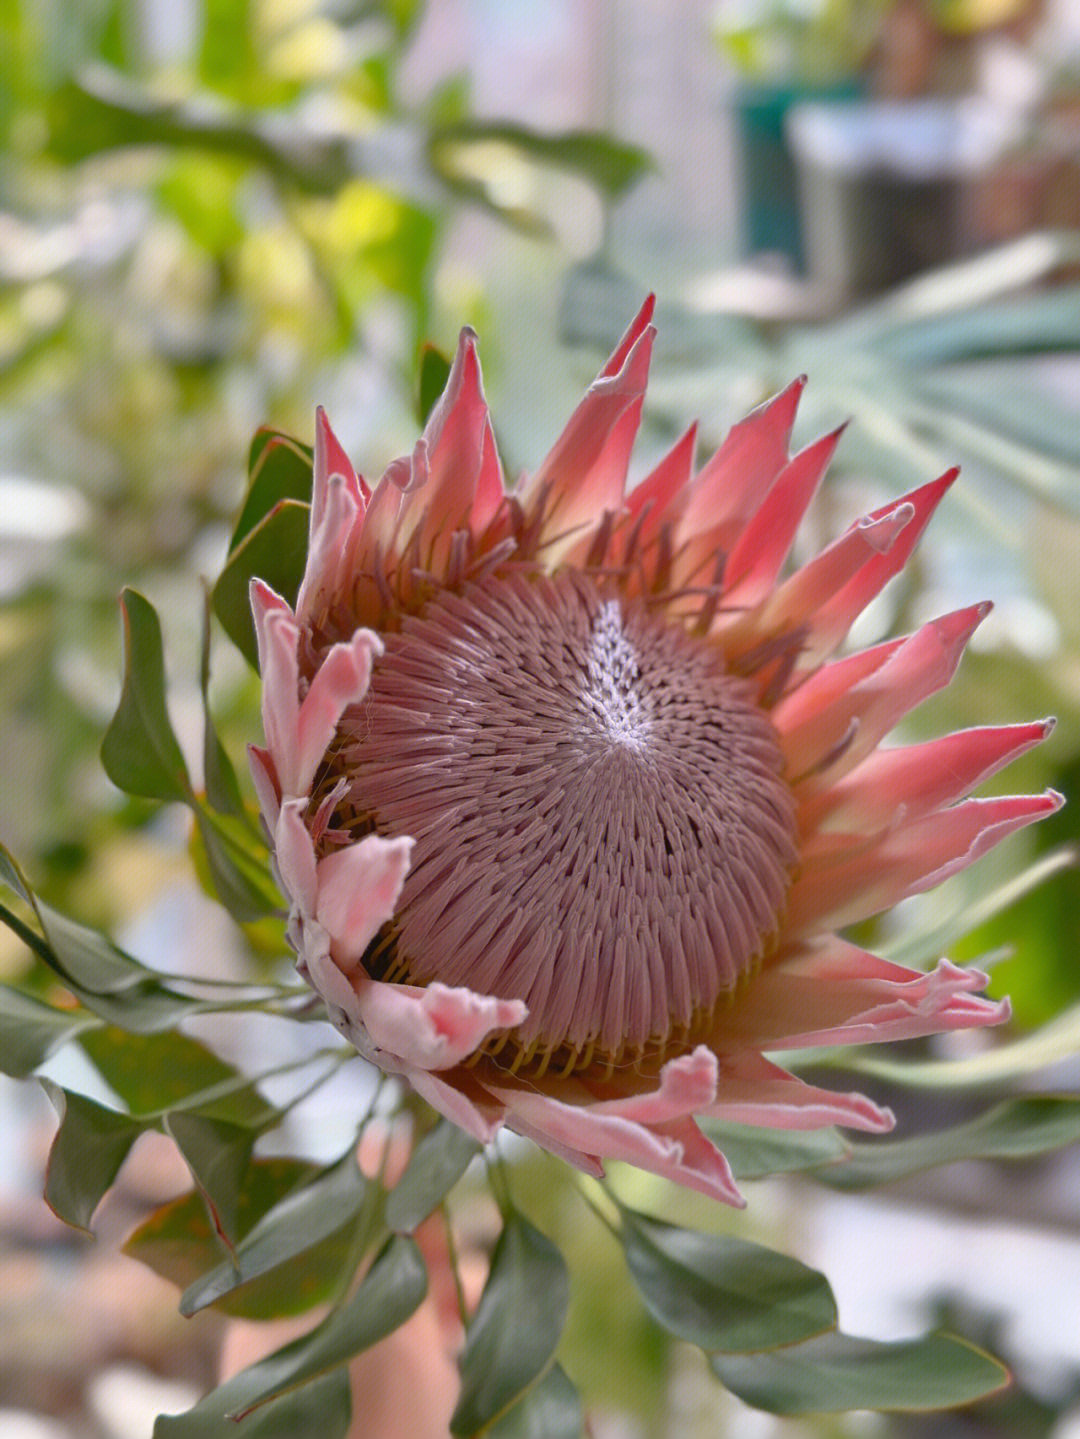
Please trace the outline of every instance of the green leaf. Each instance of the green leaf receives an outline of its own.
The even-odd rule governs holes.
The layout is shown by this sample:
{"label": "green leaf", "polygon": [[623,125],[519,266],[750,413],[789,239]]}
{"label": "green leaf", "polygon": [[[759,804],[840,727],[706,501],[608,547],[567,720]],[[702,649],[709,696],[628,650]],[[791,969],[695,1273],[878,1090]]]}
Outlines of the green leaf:
{"label": "green leaf", "polygon": [[814,1176],[823,1183],[839,1190],[857,1190],[889,1183],[938,1166],[970,1159],[1018,1160],[1044,1154],[1080,1142],[1080,1095],[1033,1095],[1006,1101],[973,1120],[943,1131],[878,1143],[853,1143],[848,1161],[822,1169]]}
{"label": "green leaf", "polygon": [[[410,1239],[395,1236],[386,1243],[354,1295],[311,1331],[227,1381],[185,1415],[158,1418],[153,1439],[202,1439],[222,1431],[206,1427],[209,1420],[242,1419],[272,1400],[331,1372],[399,1327],[414,1312],[426,1294],[427,1276],[421,1253]],[[323,1433],[321,1425],[317,1429],[299,1432]]]}
{"label": "green leaf", "polygon": [[165,1128],[176,1144],[188,1166],[215,1230],[231,1254],[235,1251],[240,1195],[259,1129],[178,1110],[165,1118]]}
{"label": "green leaf", "polygon": [[209,591],[204,589],[204,597],[200,665],[200,687],[204,716],[203,768],[207,799],[213,808],[222,814],[239,815],[244,814],[244,806],[235,770],[215,728],[210,713],[209,696],[211,637],[210,626],[211,604]]}
{"label": "green leaf", "polygon": [[180,1311],[188,1316],[218,1301],[235,1290],[272,1271],[355,1224],[368,1190],[351,1152],[303,1189],[293,1192],[260,1219],[236,1247],[235,1258],[219,1264],[188,1287],[180,1301]]}
{"label": "green leaf", "polygon": [[169,989],[149,970],[111,943],[104,935],[79,924],[51,908],[34,895],[9,853],[0,846],[0,876],[33,908],[44,934],[39,937],[12,914],[4,913],[5,920],[89,1010],[101,1018],[129,1030],[148,1032],[172,1027],[181,1016],[218,1007],[210,1002],[189,999]]}
{"label": "green leaf", "polygon": [[212,602],[214,611],[229,637],[253,667],[257,669],[257,647],[249,600],[249,586],[251,578],[260,577],[290,603],[294,603],[305,567],[308,542],[309,506],[294,499],[282,499],[246,535],[229,558],[213,589]]}
{"label": "green leaf", "polygon": [[136,1117],[155,1118],[170,1109],[195,1103],[204,1115],[251,1126],[271,1121],[279,1112],[258,1094],[250,1080],[200,1042],[178,1031],[154,1035],[133,1034],[109,1025],[83,1035],[80,1044],[108,1084]]}
{"label": "green leaf", "polygon": [[[193,1190],[160,1207],[130,1235],[123,1251],[183,1290],[221,1260],[220,1245],[198,1191]],[[264,1318],[300,1313],[341,1287],[342,1249],[322,1244],[301,1255],[302,1272],[294,1274],[287,1264],[220,1301],[219,1310],[239,1317]],[[279,1202],[317,1177],[321,1171],[311,1163],[291,1158],[276,1157],[251,1161],[237,1203],[236,1232],[242,1239]]]}
{"label": "green leaf", "polygon": [[152,1439],[302,1439],[305,1435],[317,1439],[346,1439],[352,1419],[351,1393],[347,1370],[339,1369],[278,1399],[269,1401],[245,1420],[242,1429],[211,1403],[218,1391],[206,1397],[196,1409],[181,1415],[160,1415],[155,1423]]}
{"label": "green leaf", "polygon": [[101,759],[107,775],[123,792],[166,801],[184,801],[191,795],[191,786],[183,757],[170,722],[165,703],[165,677],[161,627],[153,606],[137,591],[126,587],[121,596],[124,636],[125,668],[120,703],[101,745]]}
{"label": "green leaf", "polygon": [[450,373],[451,363],[448,357],[432,343],[426,343],[421,351],[417,412],[417,417],[421,425],[426,424],[433,408],[445,388]]}
{"label": "green leaf", "polygon": [[802,1341],[836,1326],[836,1304],[827,1281],[822,1275],[790,1257],[735,1237],[705,1234],[675,1227],[621,1207],[620,1237],[625,1249],[628,1267],[651,1315],[667,1332],[710,1351],[741,1352],[765,1350]]}
{"label": "green leaf", "polygon": [[247,923],[282,910],[282,899],[271,879],[268,853],[245,820],[231,814],[215,814],[200,806],[194,807],[195,833],[192,839],[198,841],[216,896],[238,923]]}
{"label": "green leaf", "polygon": [[776,1414],[832,1413],[862,1409],[893,1411],[930,1411],[966,1405],[1002,1389],[1010,1380],[1004,1365],[960,1338],[940,1332],[902,1343],[879,1343],[836,1333],[769,1354],[710,1356],[711,1366],[722,1383],[748,1405]]}
{"label": "green leaf", "polygon": [[392,1231],[411,1234],[443,1200],[464,1173],[470,1162],[480,1151],[481,1145],[449,1121],[443,1120],[420,1140],[401,1179],[388,1196],[386,1207],[386,1223]]}
{"label": "green leaf", "polygon": [[656,166],[644,149],[619,141],[604,132],[576,130],[553,134],[543,133],[513,122],[469,120],[433,130],[429,146],[433,165],[450,183],[473,183],[483,170],[474,156],[488,151],[494,145],[503,146],[532,162],[560,169],[585,179],[609,199],[619,199]]}
{"label": "green leaf", "polygon": [[14,1078],[25,1078],[67,1041],[101,1022],[85,1010],[61,1010],[40,1001],[10,986],[0,984],[0,1070]]}
{"label": "green leaf", "polygon": [[748,1125],[705,1119],[701,1125],[726,1157],[736,1178],[743,1180],[760,1178],[775,1174],[801,1171],[844,1158],[850,1150],[847,1142],[832,1128],[815,1131],[771,1131]]}
{"label": "green leaf", "polygon": [[554,1244],[518,1214],[509,1213],[493,1255],[488,1279],[467,1333],[464,1349],[459,1361],[462,1389],[450,1426],[453,1435],[474,1435],[498,1417],[538,1379],[552,1359],[565,1321],[569,1298],[569,1278],[564,1260]]}
{"label": "green leaf", "polygon": [[261,522],[281,500],[291,499],[310,505],[313,479],[313,450],[295,439],[265,427],[257,431],[250,448],[248,465],[249,487],[229,543],[229,554],[233,553],[246,536]]}
{"label": "green leaf", "polygon": [[60,1125],[50,1151],[46,1176],[45,1199],[58,1217],[71,1226],[89,1231],[94,1211],[114,1180],[130,1149],[145,1127],[140,1121],[106,1108],[82,1095],[65,1090],[44,1077],[40,1080],[60,1118]]}
{"label": "green leaf", "polygon": [[577,1391],[559,1364],[554,1364],[543,1377],[516,1404],[484,1431],[486,1439],[581,1439],[584,1419],[581,1402]]}

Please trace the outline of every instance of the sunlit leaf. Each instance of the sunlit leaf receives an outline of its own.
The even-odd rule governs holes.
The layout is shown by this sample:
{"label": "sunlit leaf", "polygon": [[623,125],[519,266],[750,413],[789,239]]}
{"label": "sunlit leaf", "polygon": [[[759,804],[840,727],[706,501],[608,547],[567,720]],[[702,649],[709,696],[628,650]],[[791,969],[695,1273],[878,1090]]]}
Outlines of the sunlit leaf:
{"label": "sunlit leaf", "polygon": [[578,1392],[561,1367],[555,1363],[543,1377],[509,1410],[484,1431],[485,1439],[581,1439],[584,1417]]}
{"label": "sunlit leaf", "polygon": [[308,538],[309,506],[295,499],[286,499],[278,502],[246,535],[231,555],[214,587],[212,599],[214,611],[226,632],[252,666],[257,669],[257,647],[249,600],[249,584],[252,577],[259,577],[291,603],[295,601],[306,561]]}
{"label": "sunlit leaf", "polygon": [[1080,1095],[1031,1095],[1003,1102],[974,1120],[942,1131],[877,1143],[852,1143],[850,1158],[842,1164],[822,1168],[814,1177],[824,1183],[840,1190],[856,1190],[887,1183],[945,1164],[972,1159],[1014,1160],[1036,1156],[1080,1142]]}
{"label": "sunlit leaf", "polygon": [[249,487],[229,543],[229,553],[233,552],[247,535],[260,523],[281,500],[289,499],[310,504],[312,491],[313,455],[312,449],[294,438],[265,427],[258,430],[251,444],[248,463]]}
{"label": "sunlit leaf", "polygon": [[621,1207],[620,1237],[625,1249],[628,1267],[652,1317],[670,1333],[710,1351],[745,1352],[795,1343],[832,1328],[837,1320],[835,1300],[824,1276],[785,1255],[731,1236],[712,1235],[674,1227]]}
{"label": "sunlit leaf", "polygon": [[338,1369],[278,1399],[270,1401],[246,1418],[242,1429],[212,1402],[221,1391],[215,1391],[204,1399],[196,1409],[180,1415],[160,1415],[154,1424],[153,1439],[307,1439],[346,1439],[352,1419],[351,1394],[347,1370]]}
{"label": "sunlit leaf", "polygon": [[57,1049],[70,1039],[101,1022],[85,1010],[60,1010],[8,985],[0,985],[0,1070],[14,1078],[26,1078]]}
{"label": "sunlit leaf", "polygon": [[519,1214],[509,1213],[494,1252],[488,1279],[467,1333],[465,1346],[460,1359],[461,1393],[450,1424],[453,1435],[474,1435],[502,1413],[544,1372],[555,1351],[565,1321],[569,1298],[569,1279],[564,1260],[554,1245]]}
{"label": "sunlit leaf", "polygon": [[126,1032],[111,1025],[82,1035],[79,1042],[105,1080],[135,1116],[152,1117],[179,1106],[196,1103],[204,1115],[253,1127],[270,1121],[278,1112],[259,1094],[249,1079],[197,1040],[176,1030],[151,1036]]}
{"label": "sunlit leaf", "polygon": [[165,676],[161,626],[153,606],[137,591],[126,587],[121,596],[124,636],[124,678],[119,706],[101,744],[101,761],[111,781],[127,793],[166,801],[185,800],[192,792],[183,756],[170,723],[165,703]]}
{"label": "sunlit leaf", "polygon": [[480,1145],[463,1131],[444,1119],[418,1142],[402,1177],[388,1195],[385,1216],[388,1227],[396,1232],[411,1233],[442,1201],[461,1177],[471,1161],[480,1151]]}
{"label": "sunlit leaf", "polygon": [[619,199],[654,168],[654,163],[643,148],[619,141],[607,133],[588,131],[570,131],[554,134],[541,132],[513,122],[469,120],[433,131],[430,144],[433,162],[440,173],[453,180],[475,182],[480,173],[471,155],[482,146],[486,149],[498,145],[532,162],[564,170],[586,180],[608,198]]}
{"label": "sunlit leaf", "polygon": [[776,1414],[836,1413],[849,1410],[930,1411],[966,1405],[1002,1389],[1009,1381],[1008,1371],[997,1360],[959,1338],[942,1332],[902,1343],[880,1343],[836,1333],[767,1354],[710,1356],[710,1363],[720,1381],[747,1404]]}
{"label": "sunlit leaf", "polygon": [[145,1127],[140,1121],[106,1108],[85,1096],[66,1090],[46,1079],[40,1079],[60,1118],[60,1125],[50,1150],[44,1197],[57,1216],[73,1227],[89,1230],[94,1211],[114,1180],[130,1149]]}
{"label": "sunlit leaf", "polygon": [[421,425],[425,424],[435,404],[444,390],[450,371],[450,362],[446,355],[431,343],[424,346],[421,352],[417,410],[417,416]]}
{"label": "sunlit leaf", "polygon": [[201,1439],[221,1431],[205,1427],[208,1420],[241,1419],[272,1400],[331,1372],[393,1331],[413,1313],[426,1294],[427,1276],[423,1259],[412,1240],[397,1236],[388,1241],[354,1294],[309,1333],[241,1372],[211,1393],[186,1415],[158,1418],[153,1439]]}
{"label": "sunlit leaf", "polygon": [[366,1197],[366,1184],[351,1153],[311,1183],[288,1196],[261,1218],[237,1246],[234,1259],[220,1263],[189,1286],[180,1300],[180,1310],[186,1315],[191,1315],[302,1254],[354,1224]]}

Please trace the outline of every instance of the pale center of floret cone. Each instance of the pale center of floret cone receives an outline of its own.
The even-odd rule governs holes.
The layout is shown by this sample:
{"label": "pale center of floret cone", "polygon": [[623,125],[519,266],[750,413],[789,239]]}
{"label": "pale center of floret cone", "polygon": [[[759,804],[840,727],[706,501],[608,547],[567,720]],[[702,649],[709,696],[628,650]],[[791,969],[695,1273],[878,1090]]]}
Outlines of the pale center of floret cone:
{"label": "pale center of floret cone", "polygon": [[443,593],[388,637],[364,702],[347,713],[320,788],[346,782],[331,825],[353,837],[368,832],[415,838],[412,862],[395,914],[364,958],[373,977],[422,984],[437,981],[527,1003],[524,1025],[495,1040],[487,1061],[530,1072],[655,1061],[684,1048],[695,1030],[774,943],[796,858],[794,806],[774,728],[747,681],[728,673],[716,642],[691,636],[681,623],[569,569],[552,578],[513,573]]}

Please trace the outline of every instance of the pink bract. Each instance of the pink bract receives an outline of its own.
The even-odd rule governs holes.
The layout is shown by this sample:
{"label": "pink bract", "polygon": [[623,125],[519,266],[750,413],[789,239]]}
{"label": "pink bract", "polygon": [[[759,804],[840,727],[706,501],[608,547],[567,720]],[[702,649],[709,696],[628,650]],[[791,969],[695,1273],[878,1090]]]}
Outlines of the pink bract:
{"label": "pink bract", "polygon": [[809,1086],[765,1056],[788,1049],[906,1038],[1003,1022],[1009,1006],[979,996],[986,977],[942,961],[932,973],[913,972],[856,947],[836,932],[956,873],[1015,830],[1057,809],[1060,796],[969,798],[976,785],[1049,734],[1050,722],[970,730],[916,746],[878,747],[905,713],[948,682],[987,605],[970,606],[866,651],[834,657],[854,618],[905,564],[955,471],[862,518],[806,565],[784,573],[790,546],[839,439],[832,433],[790,457],[787,448],[802,380],[745,418],[701,469],[695,469],[693,430],[629,493],[625,486],[654,336],[648,300],[539,468],[507,489],[483,392],[473,333],[464,331],[445,391],[414,449],[369,489],[318,412],[308,562],[294,609],[259,580],[251,587],[263,685],[264,744],[250,755],[301,973],[325,1002],[331,1022],[373,1063],[404,1078],[440,1112],[483,1142],[504,1124],[591,1174],[620,1159],[736,1205],[742,1201],[724,1157],[696,1124],[699,1116],[786,1129],[889,1129],[893,1116],[864,1097]]}

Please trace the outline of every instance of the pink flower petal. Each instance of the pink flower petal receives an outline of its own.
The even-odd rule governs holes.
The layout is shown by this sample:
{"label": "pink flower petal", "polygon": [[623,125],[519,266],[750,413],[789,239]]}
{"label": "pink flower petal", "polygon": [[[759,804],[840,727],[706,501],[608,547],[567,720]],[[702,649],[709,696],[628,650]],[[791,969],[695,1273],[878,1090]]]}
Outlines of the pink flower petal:
{"label": "pink flower petal", "polygon": [[850,846],[815,863],[812,843],[803,848],[803,867],[789,893],[785,929],[793,937],[815,930],[843,928],[937,885],[968,866],[1016,830],[1058,810],[1064,799],[1052,790],[1041,796],[1014,796],[966,800],[953,807],[894,827],[878,840]]}
{"label": "pink flower petal", "polygon": [[773,586],[787,556],[799,525],[831,460],[843,430],[843,426],[811,444],[790,460],[732,548],[725,572],[725,604],[737,605],[757,605]]}
{"label": "pink flower petal", "polygon": [[963,970],[943,960],[931,973],[910,970],[862,950],[833,935],[765,968],[752,986],[738,996],[717,1027],[717,1042],[746,1046],[751,1049],[778,1050],[910,1039],[953,1029],[999,1024],[1009,1017],[1008,1002],[995,1003],[972,993],[985,987],[988,977],[975,970]]}
{"label": "pink flower petal", "polygon": [[281,792],[269,751],[259,746],[248,745],[249,765],[260,810],[271,834],[276,824],[280,808]]}
{"label": "pink flower petal", "polygon": [[429,416],[424,432],[428,447],[430,478],[425,498],[425,547],[436,545],[424,562],[436,572],[446,564],[452,532],[470,527],[478,534],[494,516],[504,496],[504,482],[482,384],[474,331],[466,327],[461,333],[455,358],[444,391]]}
{"label": "pink flower petal", "polygon": [[299,670],[297,653],[299,630],[291,609],[284,600],[262,581],[256,579],[251,582],[251,602],[255,626],[262,686],[262,718],[267,745],[283,794],[294,796],[305,792],[297,781],[299,698]]}
{"label": "pink flower petal", "polygon": [[788,461],[788,447],[798,403],[807,380],[802,375],[784,390],[734,425],[713,457],[705,464],[693,483],[679,521],[676,542],[697,541],[703,536],[715,534],[718,527],[730,531],[734,523],[741,524],[757,509]]}
{"label": "pink flower petal", "polygon": [[[640,324],[645,310],[595,381],[539,469],[520,484],[516,496],[525,508],[545,495],[546,563],[555,563],[549,551],[554,541],[576,541],[580,528],[595,524],[606,510],[616,510],[622,506],[629,457],[639,423],[655,332],[651,326]],[[611,368],[618,356],[623,357],[617,371]]]}
{"label": "pink flower petal", "polygon": [[639,1123],[654,1124],[702,1111],[716,1099],[718,1068],[717,1056],[704,1045],[699,1045],[690,1053],[669,1061],[661,1070],[658,1088],[654,1090],[618,1098],[596,1100],[590,1107],[590,1113],[622,1117]]}
{"label": "pink flower petal", "polygon": [[314,918],[318,900],[318,881],[314,846],[303,817],[308,804],[305,798],[287,798],[281,806],[274,834],[275,858],[282,884],[288,896],[304,918]]}
{"label": "pink flower petal", "polygon": [[599,1112],[593,1107],[565,1102],[539,1092],[487,1083],[487,1087],[506,1105],[508,1126],[567,1157],[573,1152],[582,1158],[579,1167],[595,1172],[588,1159],[621,1160],[738,1207],[744,1204],[723,1154],[700,1132],[691,1118],[685,1117],[655,1124],[643,1124],[620,1116]]}
{"label": "pink flower petal", "polygon": [[726,1060],[716,1102],[707,1111],[709,1116],[723,1121],[772,1128],[800,1131],[824,1128],[836,1124],[849,1128],[878,1133],[890,1131],[895,1125],[894,1115],[858,1093],[840,1093],[812,1086],[774,1065],[759,1054],[747,1053],[735,1057],[729,1068]]}
{"label": "pink flower petal", "polygon": [[872,831],[892,823],[900,811],[909,820],[962,799],[992,775],[1050,735],[1055,723],[1050,719],[1030,724],[978,728],[954,733],[922,744],[873,751],[848,774],[815,795],[800,810],[803,827]]}
{"label": "pink flower petal", "polygon": [[522,1001],[499,999],[436,983],[420,989],[413,986],[381,983],[357,974],[354,980],[363,1026],[377,1048],[399,1059],[406,1069],[443,1070],[454,1067],[474,1053],[493,1031],[510,1028],[522,1022],[527,1012]]}
{"label": "pink flower petal", "polygon": [[[780,701],[773,714],[790,774],[798,779],[814,772],[815,783],[830,782],[851,769],[918,703],[950,682],[971,634],[991,608],[983,603],[931,621],[913,635],[825,666]],[[841,741],[850,740],[841,750]]]}
{"label": "pink flower petal", "polygon": [[310,792],[316,771],[347,706],[360,702],[367,690],[373,661],[383,653],[382,641],[371,630],[357,630],[349,641],[333,645],[312,679],[308,692],[300,706],[297,724],[296,754],[292,779],[297,794]]}
{"label": "pink flower petal", "polygon": [[358,963],[377,932],[392,916],[408,867],[413,841],[406,837],[390,839],[370,834],[346,848],[329,853],[318,862],[318,891],[316,918],[331,936],[333,957],[342,965],[350,969]]}

